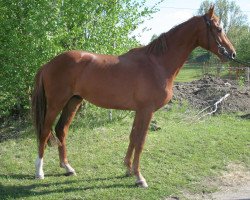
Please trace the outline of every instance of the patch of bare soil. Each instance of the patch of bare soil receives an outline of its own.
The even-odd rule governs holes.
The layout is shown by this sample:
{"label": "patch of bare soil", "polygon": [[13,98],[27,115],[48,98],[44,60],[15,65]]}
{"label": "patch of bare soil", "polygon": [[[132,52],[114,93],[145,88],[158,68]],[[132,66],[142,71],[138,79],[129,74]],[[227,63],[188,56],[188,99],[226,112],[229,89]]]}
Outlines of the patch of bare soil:
{"label": "patch of bare soil", "polygon": [[250,172],[246,168],[239,164],[231,164],[227,167],[227,171],[225,172],[219,177],[218,178],[204,181],[204,183],[200,183],[205,187],[211,187],[218,188],[218,191],[213,193],[192,194],[188,192],[183,192],[183,194],[184,198],[192,200],[250,200]]}
{"label": "patch of bare soil", "polygon": [[[209,106],[213,106],[216,101],[228,94],[230,95],[219,105],[219,110],[225,112],[239,112],[250,113],[250,85],[240,86],[237,81],[227,80],[222,80],[224,79],[208,76],[207,76],[199,80],[193,81],[189,83],[176,83],[174,87],[174,94],[173,101],[182,104],[188,103],[192,107],[198,109],[203,109]],[[210,108],[213,109],[213,107]]]}

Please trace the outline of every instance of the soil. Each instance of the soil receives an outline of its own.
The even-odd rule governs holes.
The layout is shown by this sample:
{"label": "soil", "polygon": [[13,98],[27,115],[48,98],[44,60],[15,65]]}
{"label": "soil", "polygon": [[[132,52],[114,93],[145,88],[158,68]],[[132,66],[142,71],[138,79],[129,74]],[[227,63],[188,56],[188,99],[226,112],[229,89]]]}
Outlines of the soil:
{"label": "soil", "polygon": [[214,104],[223,97],[227,94],[229,94],[229,96],[221,102],[218,106],[218,110],[221,112],[242,112],[249,115],[244,116],[248,118],[250,114],[250,83],[245,83],[244,85],[240,85],[239,81],[229,80],[222,80],[224,79],[208,76],[207,76],[199,80],[194,81],[187,83],[176,83],[173,90],[174,94],[172,102],[177,102],[180,104],[187,104],[196,109],[203,109],[210,106],[210,110],[214,110]]}

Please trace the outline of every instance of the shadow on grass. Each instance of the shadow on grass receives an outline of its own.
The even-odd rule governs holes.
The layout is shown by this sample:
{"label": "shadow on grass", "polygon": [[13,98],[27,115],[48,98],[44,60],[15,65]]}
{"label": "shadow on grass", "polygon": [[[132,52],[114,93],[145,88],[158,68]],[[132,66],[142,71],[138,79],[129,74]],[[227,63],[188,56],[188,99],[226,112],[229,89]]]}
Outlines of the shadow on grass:
{"label": "shadow on grass", "polygon": [[[27,120],[10,120],[0,124],[0,143],[4,142],[4,141],[20,139],[20,138],[29,137],[31,136],[30,132],[31,133],[33,131],[31,127],[32,127],[31,122]],[[32,136],[35,138],[35,132]]]}
{"label": "shadow on grass", "polygon": [[238,116],[240,118],[246,120],[250,120],[250,113],[248,114],[246,114]]}
{"label": "shadow on grass", "polygon": [[[105,189],[128,188],[126,189],[132,188],[136,188],[136,186],[132,184],[127,185],[125,184],[117,184],[117,183],[106,185],[108,184],[102,185],[96,185],[96,181],[103,181],[121,179],[127,178],[127,176],[118,176],[102,178],[85,179],[75,180],[63,180],[61,183],[60,180],[49,183],[43,183],[43,180],[37,180],[37,183],[27,184],[29,183],[23,183],[23,185],[4,185],[4,182],[0,183],[0,193],[1,199],[12,199],[29,197],[36,196],[36,197],[46,195],[58,193],[64,193],[80,191],[93,190]],[[20,180],[24,181],[25,180],[34,182],[34,176],[22,174],[16,174],[6,175],[0,174],[0,179],[16,180]],[[82,183],[86,183],[90,186],[78,186]],[[56,177],[59,176],[64,176],[61,174],[57,174],[52,176]],[[71,184],[77,184],[77,187],[70,187]],[[54,188],[55,184],[58,187]],[[51,177],[52,175],[46,175]]]}

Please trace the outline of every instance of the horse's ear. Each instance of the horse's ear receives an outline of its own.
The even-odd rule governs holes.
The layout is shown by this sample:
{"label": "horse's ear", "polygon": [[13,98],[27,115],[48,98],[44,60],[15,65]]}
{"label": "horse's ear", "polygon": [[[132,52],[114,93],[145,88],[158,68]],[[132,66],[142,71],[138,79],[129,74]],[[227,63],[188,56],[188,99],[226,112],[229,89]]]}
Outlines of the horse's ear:
{"label": "horse's ear", "polygon": [[211,5],[209,9],[208,14],[209,19],[213,19],[212,18],[214,14],[214,5]]}

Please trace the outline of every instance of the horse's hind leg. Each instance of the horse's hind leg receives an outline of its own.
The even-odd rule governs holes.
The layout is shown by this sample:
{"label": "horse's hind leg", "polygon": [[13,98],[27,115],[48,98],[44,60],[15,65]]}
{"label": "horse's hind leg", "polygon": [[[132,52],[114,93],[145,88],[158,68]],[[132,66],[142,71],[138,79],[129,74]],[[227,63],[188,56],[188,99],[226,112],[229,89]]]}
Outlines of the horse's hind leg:
{"label": "horse's hind leg", "polygon": [[48,106],[46,113],[44,125],[41,134],[38,139],[39,144],[38,151],[38,157],[36,160],[36,178],[38,179],[42,179],[44,178],[43,165],[43,159],[45,147],[49,138],[51,130],[51,128],[60,110],[58,107],[53,107],[53,108]]}
{"label": "horse's hind leg", "polygon": [[134,138],[136,129],[135,128],[135,119],[134,121],[131,132],[130,136],[129,140],[130,139],[129,145],[127,151],[126,155],[124,159],[124,164],[127,168],[126,174],[127,176],[131,176],[133,172],[132,171],[132,157],[134,150]]}
{"label": "horse's hind leg", "polygon": [[66,138],[70,124],[78,109],[82,101],[82,98],[78,96],[73,96],[68,102],[64,108],[63,109],[62,113],[58,122],[55,129],[56,133],[57,136],[61,143],[61,146],[58,147],[59,152],[60,164],[61,167],[65,168],[66,172],[66,175],[73,175],[75,174],[75,170],[72,168],[68,162],[67,158],[66,149]]}

